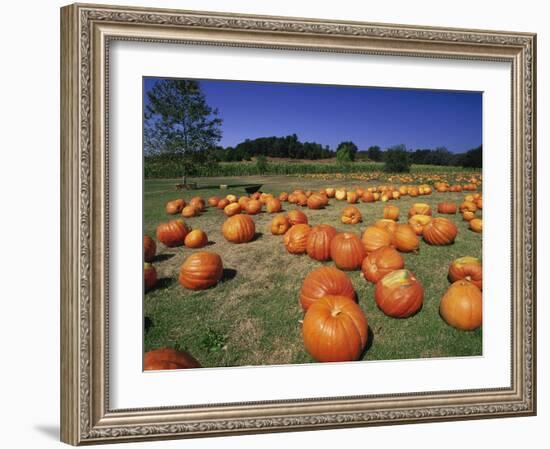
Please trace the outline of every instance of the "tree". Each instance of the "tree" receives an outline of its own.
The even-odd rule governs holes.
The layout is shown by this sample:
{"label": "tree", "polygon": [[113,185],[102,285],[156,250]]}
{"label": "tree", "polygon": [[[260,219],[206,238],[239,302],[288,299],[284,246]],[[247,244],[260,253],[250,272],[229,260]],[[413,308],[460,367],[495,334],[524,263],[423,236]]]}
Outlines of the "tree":
{"label": "tree", "polygon": [[382,152],[379,146],[372,146],[368,148],[367,153],[368,158],[372,161],[381,161],[382,159]]}
{"label": "tree", "polygon": [[474,149],[468,151],[463,155],[461,163],[463,167],[474,168],[482,168],[482,145]]}
{"label": "tree", "polygon": [[406,150],[406,146],[401,144],[391,147],[384,152],[384,160],[385,164],[384,169],[387,172],[410,172],[410,161],[409,154]]}
{"label": "tree", "polygon": [[339,163],[346,163],[353,162],[358,151],[358,147],[354,143],[350,141],[342,142],[338,145],[336,152],[336,158]]}
{"label": "tree", "polygon": [[181,165],[185,174],[192,174],[192,166],[197,163],[210,163],[212,158],[213,150],[221,138],[221,125],[222,121],[218,116],[218,111],[207,104],[205,96],[201,90],[199,82],[192,80],[167,79],[158,81],[147,93],[147,103],[144,116],[144,131],[145,151],[147,155],[165,155]]}
{"label": "tree", "polygon": [[266,157],[262,154],[257,157],[256,162],[256,166],[259,173],[262,174],[266,173],[268,168],[268,162]]}

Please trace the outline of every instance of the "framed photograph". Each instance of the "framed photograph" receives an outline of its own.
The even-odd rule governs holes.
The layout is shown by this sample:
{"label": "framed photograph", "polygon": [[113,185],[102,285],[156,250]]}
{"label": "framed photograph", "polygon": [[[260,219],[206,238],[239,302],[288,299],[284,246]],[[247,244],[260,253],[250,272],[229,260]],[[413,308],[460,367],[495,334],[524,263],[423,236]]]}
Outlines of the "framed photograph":
{"label": "framed photograph", "polygon": [[536,35],[527,33],[443,28],[76,4],[61,8],[61,171],[62,175],[61,284],[61,435],[64,443],[83,444],[532,415],[536,413],[536,211]]}

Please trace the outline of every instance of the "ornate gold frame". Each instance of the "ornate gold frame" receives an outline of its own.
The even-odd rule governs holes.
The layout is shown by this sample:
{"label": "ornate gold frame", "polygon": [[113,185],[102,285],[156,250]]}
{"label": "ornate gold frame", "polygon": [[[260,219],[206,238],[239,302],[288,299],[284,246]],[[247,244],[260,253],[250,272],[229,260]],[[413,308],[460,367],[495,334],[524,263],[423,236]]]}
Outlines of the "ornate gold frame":
{"label": "ornate gold frame", "polygon": [[[535,34],[319,20],[74,4],[61,9],[61,242],[61,391],[61,435],[64,442],[77,444],[299,430],[526,415],[536,414],[536,356],[535,335],[536,235],[535,134],[536,38]],[[132,410],[110,410],[108,399],[107,331],[108,327],[106,203],[107,199],[106,94],[109,42],[118,39],[145,41],[202,43],[226,46],[411,56],[427,58],[450,58],[507,61],[512,65],[512,115],[511,122],[512,162],[512,376],[510,389],[445,392],[345,398],[300,399],[291,401],[244,403],[203,407]]]}

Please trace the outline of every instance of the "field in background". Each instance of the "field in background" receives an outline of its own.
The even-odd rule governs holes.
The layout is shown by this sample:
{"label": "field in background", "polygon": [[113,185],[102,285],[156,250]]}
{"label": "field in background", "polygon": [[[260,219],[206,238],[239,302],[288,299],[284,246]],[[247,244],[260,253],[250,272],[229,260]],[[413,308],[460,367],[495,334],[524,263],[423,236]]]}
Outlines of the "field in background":
{"label": "field in background", "polygon": [[[314,362],[303,347],[300,321],[304,317],[298,301],[300,287],[306,274],[323,264],[307,257],[292,255],[285,250],[281,236],[270,235],[269,224],[274,215],[264,213],[253,216],[258,237],[250,243],[238,245],[227,242],[222,236],[221,227],[226,217],[221,210],[209,207],[202,215],[185,220],[191,227],[204,229],[211,243],[203,249],[221,254],[225,270],[223,281],[214,288],[196,292],[184,289],[177,282],[179,269],[185,258],[195,251],[184,247],[167,248],[158,242],[158,255],[154,262],[160,281],[157,287],[144,295],[145,337],[144,351],[167,346],[189,351],[206,367],[300,363]],[[461,332],[447,325],[440,317],[438,311],[440,299],[450,284],[447,278],[448,265],[456,258],[467,255],[481,258],[481,235],[470,231],[466,222],[458,215],[449,217],[458,225],[459,233],[454,245],[444,247],[431,246],[422,242],[418,253],[404,254],[406,268],[413,272],[425,289],[424,307],[416,316],[402,320],[389,318],[378,309],[374,300],[374,286],[360,277],[360,271],[348,272],[358,295],[359,304],[367,316],[370,328],[368,349],[363,355],[363,360],[382,360],[414,358],[482,355],[482,330]],[[299,188],[315,190],[328,186],[352,188],[379,184],[381,179],[369,180],[369,173],[358,179],[344,173],[338,176],[253,176],[237,178],[198,178],[198,190],[176,192],[173,188],[178,179],[146,180],[144,186],[144,232],[154,237],[157,224],[170,218],[165,212],[165,202],[177,198],[224,196],[229,193],[244,195],[244,184],[262,183],[262,191],[277,194]],[[341,231],[354,232],[360,235],[367,225],[382,217],[384,202],[355,204],[363,215],[363,224],[343,225],[340,221],[340,212],[348,203],[332,199],[328,207],[322,210],[301,209],[308,215],[310,224],[328,223]],[[408,209],[414,202],[425,202],[431,205],[436,217],[437,203],[446,200],[461,202],[465,193],[435,193],[415,198],[406,197],[390,203],[401,207],[401,222],[405,222]],[[219,184],[234,185],[226,190],[219,190]],[[285,212],[296,207],[284,202]],[[467,177],[463,172],[457,172],[456,177]]]}

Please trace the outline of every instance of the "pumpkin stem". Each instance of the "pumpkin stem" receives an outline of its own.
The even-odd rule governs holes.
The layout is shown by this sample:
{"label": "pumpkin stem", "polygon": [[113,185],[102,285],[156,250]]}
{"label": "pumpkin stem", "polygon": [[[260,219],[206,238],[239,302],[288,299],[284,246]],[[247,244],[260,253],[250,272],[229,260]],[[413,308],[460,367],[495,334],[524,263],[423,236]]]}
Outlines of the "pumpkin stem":
{"label": "pumpkin stem", "polygon": [[331,312],[331,316],[334,317],[335,317],[341,314],[343,312],[339,309],[335,309]]}

